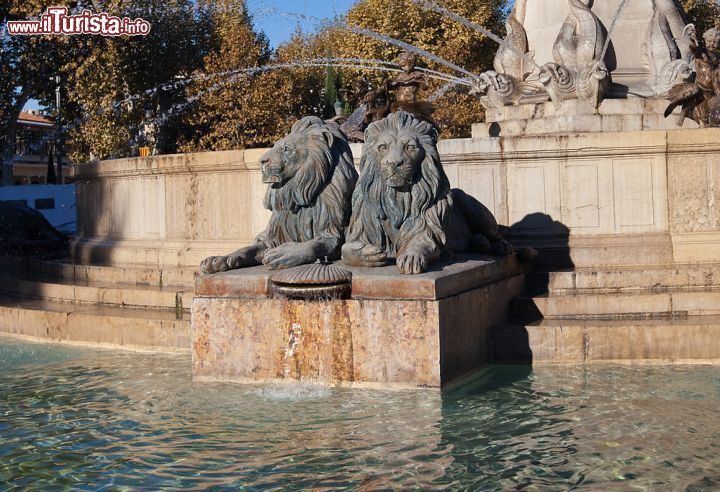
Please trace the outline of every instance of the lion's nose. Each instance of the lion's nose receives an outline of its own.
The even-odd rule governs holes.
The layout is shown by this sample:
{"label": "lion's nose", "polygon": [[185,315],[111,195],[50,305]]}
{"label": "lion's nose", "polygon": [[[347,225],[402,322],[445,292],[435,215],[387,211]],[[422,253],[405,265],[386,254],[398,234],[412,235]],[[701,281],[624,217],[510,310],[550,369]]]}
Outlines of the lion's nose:
{"label": "lion's nose", "polygon": [[400,166],[404,161],[402,153],[394,149],[392,149],[389,153],[384,156],[384,160],[386,164],[391,166],[396,167]]}
{"label": "lion's nose", "polygon": [[382,162],[381,169],[382,174],[385,178],[389,178],[399,173],[402,162],[395,159],[389,159],[391,160],[386,160]]}
{"label": "lion's nose", "polygon": [[261,169],[263,169],[269,173],[277,173],[281,170],[281,166],[277,162],[273,163],[269,157],[263,157],[260,159]]}

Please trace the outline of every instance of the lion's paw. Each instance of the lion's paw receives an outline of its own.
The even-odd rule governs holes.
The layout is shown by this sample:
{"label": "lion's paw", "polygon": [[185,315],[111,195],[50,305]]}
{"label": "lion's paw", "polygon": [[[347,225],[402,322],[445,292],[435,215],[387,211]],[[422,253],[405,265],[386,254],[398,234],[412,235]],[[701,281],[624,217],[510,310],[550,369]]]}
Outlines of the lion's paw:
{"label": "lion's paw", "polygon": [[488,238],[481,234],[475,234],[470,238],[471,244],[471,251],[475,253],[482,254],[491,254],[493,250],[492,251],[492,246]]}
{"label": "lion's paw", "polygon": [[496,255],[503,256],[508,256],[514,253],[513,246],[509,242],[504,239],[500,239],[495,241],[491,244],[492,248],[492,252]]}
{"label": "lion's paw", "polygon": [[387,261],[387,255],[384,251],[377,247],[372,245],[368,245],[362,242],[356,241],[355,242],[345,243],[342,248],[342,258],[343,262],[349,265],[357,266],[376,267],[385,266]]}
{"label": "lion's paw", "polygon": [[267,250],[263,259],[263,264],[267,266],[269,270],[277,270],[290,268],[315,261],[315,258],[310,256],[301,243],[288,242],[274,248]]}
{"label": "lion's paw", "polygon": [[407,275],[418,274],[426,272],[428,267],[429,262],[427,257],[421,254],[409,253],[398,256],[397,261],[397,266],[400,272]]}
{"label": "lion's paw", "polygon": [[200,267],[203,274],[212,274],[229,270],[231,268],[228,264],[226,256],[211,256],[203,260]]}

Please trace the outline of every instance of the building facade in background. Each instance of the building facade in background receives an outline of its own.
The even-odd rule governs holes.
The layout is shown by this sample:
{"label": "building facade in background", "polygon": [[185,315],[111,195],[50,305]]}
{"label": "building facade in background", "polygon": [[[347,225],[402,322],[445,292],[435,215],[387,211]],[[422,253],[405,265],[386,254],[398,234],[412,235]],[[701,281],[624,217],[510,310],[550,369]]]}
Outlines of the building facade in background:
{"label": "building facade in background", "polygon": [[[48,168],[48,163],[51,153],[56,167],[57,154],[55,150],[55,139],[56,127],[51,119],[47,117],[39,110],[21,111],[18,121],[15,156],[13,164],[13,180],[15,185],[28,184],[47,184]],[[64,156],[63,161],[63,171],[62,176],[67,176],[67,169],[70,163]]]}

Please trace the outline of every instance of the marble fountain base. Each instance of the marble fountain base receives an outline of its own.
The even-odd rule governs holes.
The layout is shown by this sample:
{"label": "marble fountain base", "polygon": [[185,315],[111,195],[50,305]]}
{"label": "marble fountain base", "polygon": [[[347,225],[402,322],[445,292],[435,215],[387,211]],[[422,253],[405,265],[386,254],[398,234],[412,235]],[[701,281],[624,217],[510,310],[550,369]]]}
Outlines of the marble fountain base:
{"label": "marble fountain base", "polygon": [[506,322],[510,300],[522,292],[524,281],[523,265],[513,256],[505,258],[468,256],[434,266],[430,272],[414,276],[401,275],[393,265],[382,268],[363,268],[340,266],[352,272],[352,296],[348,300],[310,301],[272,298],[269,287],[271,273],[260,267],[198,277],[192,308],[192,348],[194,380],[250,383],[274,381],[302,381],[339,385],[393,388],[438,388],[489,363],[491,326]]}

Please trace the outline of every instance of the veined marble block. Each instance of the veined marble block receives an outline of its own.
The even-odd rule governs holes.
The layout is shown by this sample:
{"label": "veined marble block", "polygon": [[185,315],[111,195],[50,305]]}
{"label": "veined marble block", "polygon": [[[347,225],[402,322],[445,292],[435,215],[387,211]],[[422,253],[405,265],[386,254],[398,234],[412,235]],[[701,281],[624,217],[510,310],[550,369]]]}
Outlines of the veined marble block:
{"label": "veined marble block", "polygon": [[457,258],[454,262],[434,265],[425,275],[400,275],[394,265],[381,268],[360,268],[337,265],[352,271],[352,298],[348,300],[307,301],[270,298],[268,285],[271,274],[263,266],[198,277],[192,310],[193,378],[198,381],[262,382],[273,381],[306,381],[325,384],[396,388],[440,387],[487,364],[490,357],[490,327],[505,321],[510,300],[522,291],[525,271],[514,255],[503,259],[473,256]]}

